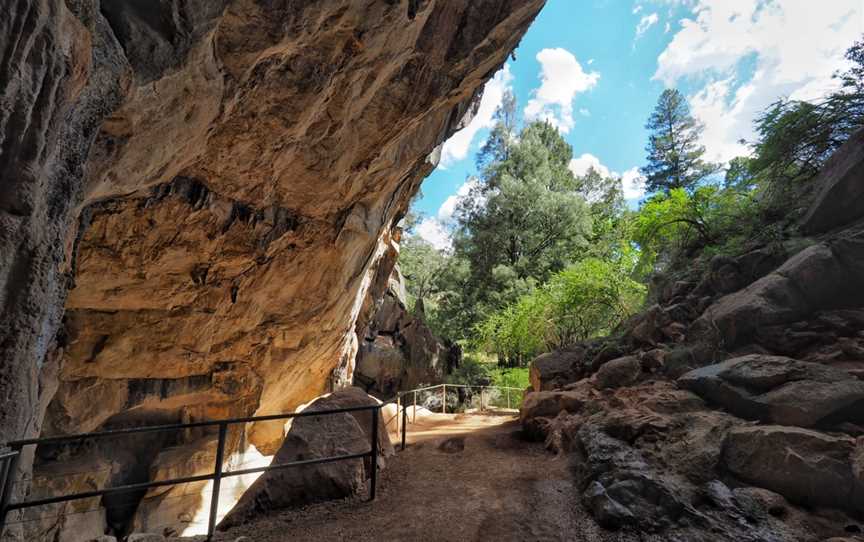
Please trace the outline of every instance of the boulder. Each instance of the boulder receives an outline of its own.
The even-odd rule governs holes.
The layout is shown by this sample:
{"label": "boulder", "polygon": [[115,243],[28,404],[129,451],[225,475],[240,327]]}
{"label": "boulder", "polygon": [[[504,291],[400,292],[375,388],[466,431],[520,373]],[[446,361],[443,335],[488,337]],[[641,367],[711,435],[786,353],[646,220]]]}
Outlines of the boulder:
{"label": "boulder", "polygon": [[[348,497],[357,494],[363,487],[370,465],[364,466],[363,459],[352,459],[320,464],[267,471],[256,480],[219,525],[221,529],[247,522],[258,514],[271,510],[298,506],[314,502]],[[372,416],[381,414],[371,411],[295,418],[282,445],[272,461],[274,465],[309,459],[363,453],[370,449],[369,429]],[[376,401],[357,388],[348,388],[316,400],[303,411],[310,412],[371,404]],[[379,448],[383,455],[393,452],[383,421],[379,419],[379,438],[383,445]]]}
{"label": "boulder", "polygon": [[688,338],[723,346],[727,350],[731,351],[753,340],[759,329],[799,321],[817,311],[858,307],[864,304],[864,228],[850,230],[822,243],[810,246],[794,255],[776,270],[739,291],[723,297],[709,307],[691,326]]}
{"label": "boulder", "polygon": [[803,229],[809,233],[821,233],[849,223],[864,216],[864,128],[853,134],[847,142],[830,157],[823,167],[815,182],[820,186],[820,190],[803,219]]}
{"label": "boulder", "polygon": [[735,358],[688,372],[678,379],[679,385],[743,418],[760,420],[765,422],[808,427],[848,422],[859,423],[864,419],[864,383],[843,370],[819,364],[784,357],[754,354]]}
{"label": "boulder", "polygon": [[687,492],[674,476],[662,477],[654,470],[639,451],[622,441],[609,436],[595,425],[589,423],[582,426],[577,433],[580,444],[581,462],[577,469],[577,478],[583,487],[582,499],[597,521],[607,528],[615,528],[633,523],[643,530],[654,531],[670,525],[686,515],[694,516],[695,512],[687,503]]}
{"label": "boulder", "polygon": [[636,382],[642,374],[642,365],[638,358],[634,356],[626,356],[608,362],[601,366],[595,376],[595,380],[596,386],[600,389],[607,389],[630,385]]}
{"label": "boulder", "polygon": [[732,474],[742,480],[778,493],[794,502],[810,506],[824,506],[841,508],[853,513],[861,513],[864,509],[864,484],[858,458],[862,455],[854,439],[843,436],[834,436],[807,429],[774,425],[733,428],[729,431],[723,444],[722,459],[724,467]]}
{"label": "boulder", "polygon": [[585,353],[584,348],[570,351],[558,351],[542,354],[533,360],[530,367],[529,376],[532,388],[537,392],[558,389],[575,380],[578,370],[575,366],[583,360]]}
{"label": "boulder", "polygon": [[541,419],[548,418],[554,418],[562,412],[576,413],[580,412],[583,406],[588,399],[583,391],[550,391],[530,392],[525,395],[520,411],[520,421],[528,438],[539,439],[545,438]]}

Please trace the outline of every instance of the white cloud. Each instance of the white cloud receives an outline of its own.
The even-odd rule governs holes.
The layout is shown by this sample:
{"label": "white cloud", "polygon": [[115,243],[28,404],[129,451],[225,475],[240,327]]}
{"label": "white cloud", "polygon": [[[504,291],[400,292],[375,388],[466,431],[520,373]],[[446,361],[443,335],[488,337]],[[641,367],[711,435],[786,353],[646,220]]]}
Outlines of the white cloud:
{"label": "white cloud", "polygon": [[540,78],[542,82],[540,87],[534,91],[533,97],[524,108],[524,115],[527,120],[546,120],[556,127],[563,133],[568,133],[576,123],[573,117],[573,102],[577,94],[595,87],[600,76],[597,72],[585,72],[573,54],[562,48],[540,50],[536,57],[541,65]]}
{"label": "white cloud", "polygon": [[441,222],[434,218],[426,218],[419,223],[415,228],[415,233],[428,242],[438,250],[446,250],[450,248],[452,243],[450,234]]}
{"label": "white cloud", "polygon": [[573,173],[577,177],[585,175],[588,171],[592,167],[599,173],[605,177],[613,176],[613,173],[604,165],[600,162],[599,158],[589,153],[583,153],[580,157],[572,159],[569,164],[569,168]]}
{"label": "white cloud", "polygon": [[633,15],[638,14],[641,10],[642,12],[643,7],[642,5],[636,5],[632,10]]}
{"label": "white cloud", "polygon": [[624,197],[627,200],[633,200],[641,198],[645,193],[645,178],[640,172],[638,167],[633,167],[633,168],[626,170],[621,177]]}
{"label": "white cloud", "polygon": [[579,114],[586,117],[590,117],[591,115],[590,111],[588,109],[584,108],[580,108],[579,110]]}
{"label": "white cloud", "polygon": [[833,0],[829,2],[763,0],[698,0],[693,8],[693,17],[680,20],[681,26],[666,49],[658,56],[658,68],[653,78],[673,87],[682,80],[696,83],[698,90],[690,98],[693,114],[707,125],[702,139],[711,160],[727,160],[747,150],[737,140],[754,138],[752,122],[759,112],[779,97],[786,96],[796,99],[813,99],[821,96],[832,87],[831,74],[847,65],[842,55],[864,29],[864,4],[859,0]]}
{"label": "white cloud", "polygon": [[468,196],[471,190],[478,185],[478,181],[474,178],[471,178],[461,185],[457,190],[456,194],[448,197],[440,207],[437,214],[437,219],[441,222],[446,224],[450,222],[457,207],[466,196]]}
{"label": "white cloud", "polygon": [[510,71],[509,64],[505,64],[503,68],[496,73],[494,77],[486,83],[480,105],[475,116],[466,127],[452,135],[443,145],[440,164],[444,168],[467,157],[476,134],[482,129],[494,126],[494,113],[501,104],[506,91],[510,89],[513,77]]}
{"label": "white cloud", "polygon": [[449,250],[452,246],[452,240],[450,231],[453,225],[453,215],[457,207],[465,197],[469,195],[472,189],[478,185],[477,178],[470,178],[458,188],[456,194],[449,196],[439,208],[436,217],[428,217],[422,220],[415,228],[415,233],[439,250]]}
{"label": "white cloud", "polygon": [[621,179],[624,197],[627,200],[633,200],[641,198],[645,193],[645,180],[639,171],[638,167],[634,167],[621,174],[611,170],[606,166],[602,164],[599,158],[589,153],[584,153],[580,157],[572,159],[569,164],[569,169],[577,176],[582,176],[586,174],[590,168],[593,168],[604,177],[611,177]]}
{"label": "white cloud", "polygon": [[637,40],[643,36],[652,26],[658,23],[659,17],[656,12],[648,15],[643,16],[640,20],[636,28],[636,38]]}

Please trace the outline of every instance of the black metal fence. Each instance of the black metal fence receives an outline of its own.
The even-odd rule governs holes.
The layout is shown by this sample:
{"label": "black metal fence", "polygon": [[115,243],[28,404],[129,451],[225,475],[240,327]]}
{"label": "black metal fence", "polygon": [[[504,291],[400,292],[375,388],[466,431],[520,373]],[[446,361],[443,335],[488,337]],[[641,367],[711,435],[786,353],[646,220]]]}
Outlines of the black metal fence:
{"label": "black metal fence", "polygon": [[[370,458],[369,500],[374,500],[376,492],[379,420],[379,414],[383,404],[315,411],[306,411],[265,416],[233,418],[229,419],[122,429],[54,437],[19,440],[5,444],[11,451],[0,454],[0,518],[0,535],[2,535],[8,514],[13,511],[71,501],[147,490],[151,488],[180,485],[195,482],[213,481],[208,523],[207,540],[212,539],[215,531],[221,482],[223,478],[260,473],[272,470],[364,458]],[[28,446],[65,444],[132,434],[176,431],[218,427],[217,448],[213,473],[132,484],[31,500],[14,500],[13,483],[23,449]],[[375,411],[371,417],[370,451],[329,457],[309,459],[287,463],[237,470],[223,471],[225,456],[228,427],[235,424],[272,421],[303,417],[322,416],[362,411]],[[404,449],[405,441],[403,420],[402,444]]]}

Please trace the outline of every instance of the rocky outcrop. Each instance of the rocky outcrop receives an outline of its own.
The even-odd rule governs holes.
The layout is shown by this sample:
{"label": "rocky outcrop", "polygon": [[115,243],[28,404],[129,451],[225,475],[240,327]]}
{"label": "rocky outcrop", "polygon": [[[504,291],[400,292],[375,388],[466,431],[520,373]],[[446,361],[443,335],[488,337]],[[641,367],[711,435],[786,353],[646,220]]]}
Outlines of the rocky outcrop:
{"label": "rocky outcrop", "polygon": [[801,361],[779,356],[768,356],[755,354],[729,360],[689,372],[678,379],[678,383],[705,399],[721,406],[739,417],[773,423],[803,427],[826,426],[864,422],[864,383],[845,371],[820,364]]}
{"label": "rocky outcrop", "polygon": [[831,435],[795,427],[769,425],[765,426],[735,428],[728,433],[723,448],[723,465],[733,474],[743,480],[779,493],[796,502],[811,506],[827,506],[846,509],[853,513],[861,513],[864,508],[864,480],[862,476],[860,461],[863,452],[856,445],[856,440],[848,437]]}
{"label": "rocky outcrop", "polygon": [[[277,469],[265,472],[245,493],[220,524],[221,530],[244,522],[264,512],[326,500],[352,496],[362,489],[370,469],[384,466],[380,458],[377,465],[365,464],[363,459],[352,459],[296,468]],[[373,412],[359,412],[294,418],[283,443],[273,459],[272,466],[297,461],[363,453],[371,450],[370,433],[372,416],[378,416],[380,457],[392,455],[393,451],[381,414],[377,410]],[[317,400],[302,411],[309,412],[378,404],[357,388],[348,388]]]}
{"label": "rocky outcrop", "polygon": [[[246,0],[131,2],[8,0],[0,24],[0,103],[0,209],[0,434],[7,438],[140,424],[286,411],[351,381],[357,345],[355,330],[365,298],[392,246],[395,228],[422,180],[434,166],[437,147],[475,111],[483,84],[503,63],[541,7],[544,0],[360,1],[255,2]],[[278,449],[283,430],[277,423],[249,427],[244,439],[266,453]],[[134,473],[151,472],[159,452],[147,448],[134,458]],[[191,445],[185,437],[165,445]]]}
{"label": "rocky outcrop", "polygon": [[530,382],[532,387],[535,391],[544,391],[554,389],[576,380],[578,364],[585,355],[584,348],[573,351],[558,351],[546,353],[539,356],[532,362],[529,373]]}
{"label": "rocky outcrop", "polygon": [[814,238],[792,238],[734,256],[717,256],[652,285],[650,307],[618,328],[616,336],[590,342],[569,352],[540,356],[532,365],[532,392],[527,394],[520,413],[524,432],[572,460],[583,506],[605,527],[658,533],[663,540],[799,542],[803,540],[846,540],[862,533],[861,441],[864,436],[864,231],[864,206],[859,196],[864,160],[861,131],[830,160],[821,175],[822,191],[813,202],[803,226]]}
{"label": "rocky outcrop", "polygon": [[821,233],[857,220],[861,217],[861,211],[864,207],[864,145],[864,128],[853,134],[845,145],[826,162],[816,182],[820,187],[820,191],[803,220],[803,228],[809,233]]}
{"label": "rocky outcrop", "polygon": [[458,348],[447,344],[437,338],[426,324],[421,301],[419,301],[413,315],[407,308],[404,280],[398,267],[394,267],[383,295],[370,295],[370,310],[374,315],[363,328],[363,318],[358,321],[357,332],[359,343],[354,373],[354,383],[381,397],[390,398],[397,392],[439,382],[459,363],[460,354]]}

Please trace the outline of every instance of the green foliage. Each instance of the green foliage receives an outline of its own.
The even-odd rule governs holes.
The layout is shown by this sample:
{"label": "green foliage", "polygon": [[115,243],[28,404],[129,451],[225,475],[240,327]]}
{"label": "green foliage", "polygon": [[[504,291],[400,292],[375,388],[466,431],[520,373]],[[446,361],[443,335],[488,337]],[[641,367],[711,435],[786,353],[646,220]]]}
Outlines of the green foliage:
{"label": "green foliage", "polygon": [[447,264],[446,257],[429,243],[417,236],[410,236],[403,240],[400,245],[399,265],[402,273],[406,280],[406,288],[409,298],[409,305],[413,305],[414,301],[418,299],[427,300],[439,292],[438,277]]}
{"label": "green foliage", "polygon": [[557,131],[547,123],[534,123],[527,126],[515,138],[511,112],[499,112],[499,122],[493,131],[493,137],[478,157],[478,167],[482,172],[477,184],[456,210],[457,226],[454,235],[454,253],[449,267],[441,272],[442,292],[439,305],[442,328],[446,327],[451,339],[469,338],[475,322],[520,298],[570,263],[572,255],[587,245],[591,230],[591,213],[584,197],[577,190],[577,181],[568,167],[573,151]]}
{"label": "green foliage", "polygon": [[705,150],[698,142],[703,126],[692,117],[685,97],[677,89],[666,89],[660,96],[656,107],[645,127],[651,132],[646,150],[648,163],[640,169],[646,177],[646,187],[649,192],[662,191],[666,192],[678,188],[692,189],[704,178],[717,171],[718,167],[702,160]]}
{"label": "green foliage", "polygon": [[[651,274],[701,265],[715,255],[734,256],[755,248],[787,241],[794,232],[796,214],[806,206],[812,178],[828,157],[864,123],[864,39],[846,52],[852,68],[836,75],[840,87],[817,104],[783,99],[769,107],[756,121],[757,140],[752,143],[752,155],[731,159],[723,176],[714,175],[720,168],[703,160],[704,150],[698,143],[702,126],[692,118],[685,97],[675,89],[664,91],[648,121],[647,164],[642,168],[650,195],[636,212],[626,207],[619,179],[608,178],[593,169],[578,178],[568,169],[573,150],[553,127],[543,122],[517,127],[515,99],[508,95],[496,115],[497,122],[476,160],[480,178],[455,213],[454,250],[446,255],[412,238],[403,244],[401,260],[411,297],[424,299],[428,323],[439,336],[464,342],[510,365],[523,365],[540,353],[610,332],[619,322],[639,309],[646,293],[643,284]],[[475,353],[468,356],[454,379],[467,382],[502,382],[521,373],[492,371],[492,364]]]}
{"label": "green foliage", "polygon": [[641,249],[640,268],[644,270],[661,270],[670,259],[679,255],[691,255],[694,251],[733,240],[742,235],[749,235],[757,225],[755,202],[750,192],[729,188],[721,188],[713,185],[699,186],[692,194],[682,189],[673,189],[667,194],[657,194],[644,203],[635,221],[633,237]]}
{"label": "green foliage", "polygon": [[522,297],[516,302],[490,315],[477,326],[478,343],[480,347],[495,354],[512,366],[524,364],[540,353],[550,349],[563,348],[610,331],[619,323],[640,308],[645,294],[644,286],[630,278],[633,258],[623,258],[618,263],[594,258],[586,258],[555,274],[545,285]]}
{"label": "green foliage", "polygon": [[815,175],[830,155],[864,124],[864,40],[859,40],[847,51],[846,57],[852,65],[846,72],[835,74],[835,78],[840,82],[840,88],[818,103],[784,99],[778,100],[756,119],[756,129],[759,137],[754,146],[755,157],[750,166],[751,174],[758,175],[768,182],[787,182],[794,179],[808,179]]}

